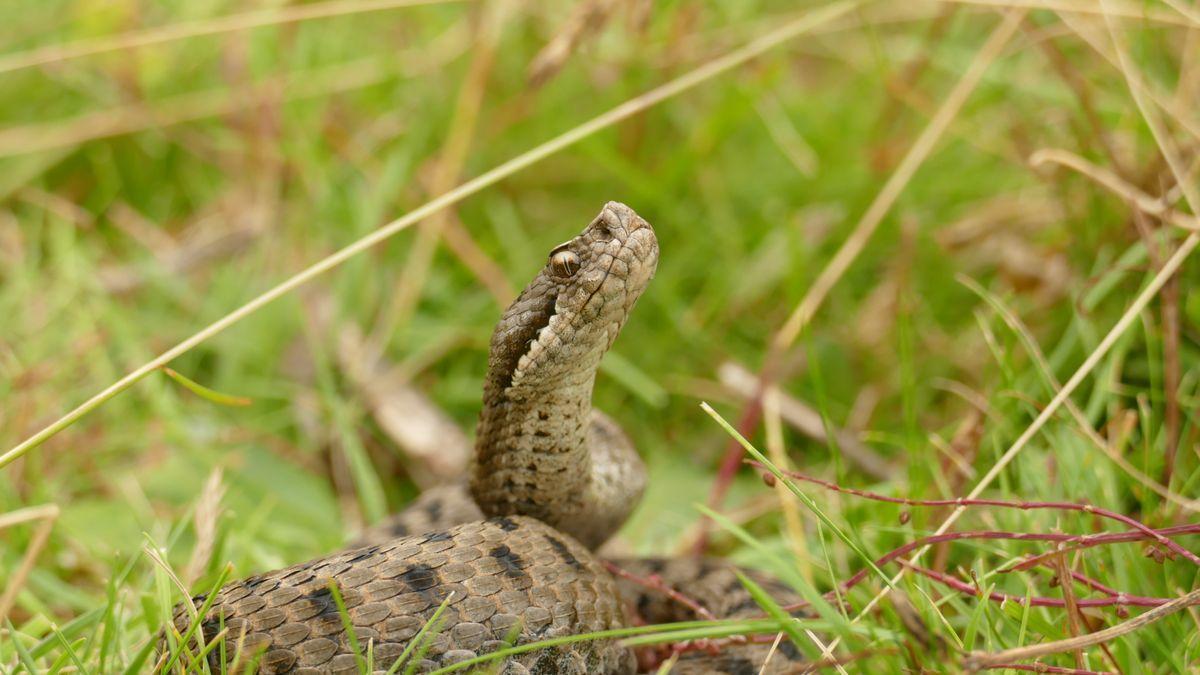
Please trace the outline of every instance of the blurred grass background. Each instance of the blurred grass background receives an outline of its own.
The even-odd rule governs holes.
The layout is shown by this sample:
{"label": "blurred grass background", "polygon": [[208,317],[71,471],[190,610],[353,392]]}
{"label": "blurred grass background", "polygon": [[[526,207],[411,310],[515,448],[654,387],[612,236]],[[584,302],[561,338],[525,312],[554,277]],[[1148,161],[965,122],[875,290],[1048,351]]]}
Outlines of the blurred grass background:
{"label": "blurred grass background", "polygon": [[[142,548],[160,546],[198,591],[230,561],[237,577],[327,553],[419,492],[427,466],[401,452],[341,356],[346,326],[362,334],[378,369],[431,399],[468,433],[478,410],[488,334],[507,297],[531,277],[553,245],[575,234],[609,198],[628,203],[655,226],[663,253],[657,277],[606,362],[594,399],[629,431],[651,467],[651,491],[617,545],[635,553],[675,554],[691,544],[728,437],[697,408],[706,399],[733,420],[746,403],[717,375],[723,363],[761,368],[769,345],[1008,9],[1005,3],[864,3],[835,21],[550,157],[451,208],[439,239],[412,228],[260,311],[172,363],[173,369],[213,390],[252,399],[250,406],[218,406],[156,373],[0,471],[0,513],[55,503],[62,513],[19,592],[0,646],[0,669],[114,672],[133,665],[178,595]],[[265,25],[68,58],[42,50],[159,27],[318,4],[44,0],[7,2],[0,51],[0,445],[8,449],[137,366],[307,265],[459,183],[781,24],[821,9],[822,2],[585,0],[579,3],[426,3]],[[792,466],[845,484],[926,499],[965,495],[1055,394],[1020,340],[987,299],[1001,303],[1028,324],[1060,382],[1069,378],[1184,236],[1076,171],[1029,163],[1036,150],[1065,149],[1101,166],[1178,213],[1189,210],[1114,58],[1113,35],[1147,89],[1170,106],[1161,114],[1190,186],[1197,185],[1200,9],[1184,0],[1065,4],[1030,12],[799,340],[770,367],[784,391],[887,461],[886,476],[873,475],[829,445],[786,427],[784,438]],[[1197,266],[1187,263],[1073,396],[1111,449],[1186,499],[1196,494]],[[862,619],[903,638],[849,641],[844,655],[875,650],[848,668],[957,669],[960,649],[997,649],[1070,636],[1066,610],[991,605],[908,574],[900,598]],[[1195,520],[1108,460],[1060,411],[986,494],[1016,500],[1089,501],[1160,527]],[[785,534],[777,496],[745,470],[721,508],[772,550],[809,569],[822,590],[859,569],[861,561],[804,515],[805,540]],[[1050,657],[1057,666],[1129,672],[1184,672],[1195,667],[1199,616],[1191,610],[1080,656]],[[1185,560],[1157,560],[1137,544],[1073,554],[1074,568],[1132,595],[1171,597],[1196,586],[1196,570]],[[947,511],[912,510],[814,491],[819,505],[875,555],[934,530]],[[927,565],[1017,595],[1062,595],[1048,568],[997,576],[994,571],[1036,547],[1006,541],[935,548]],[[960,528],[1083,533],[1111,525],[1076,516],[991,510],[967,515]],[[11,582],[38,528],[27,522],[0,530],[0,579]],[[718,530],[709,551],[761,566],[764,556]],[[1106,608],[1079,617],[1088,631],[1122,620]],[[879,587],[875,581],[850,596],[860,609]]]}

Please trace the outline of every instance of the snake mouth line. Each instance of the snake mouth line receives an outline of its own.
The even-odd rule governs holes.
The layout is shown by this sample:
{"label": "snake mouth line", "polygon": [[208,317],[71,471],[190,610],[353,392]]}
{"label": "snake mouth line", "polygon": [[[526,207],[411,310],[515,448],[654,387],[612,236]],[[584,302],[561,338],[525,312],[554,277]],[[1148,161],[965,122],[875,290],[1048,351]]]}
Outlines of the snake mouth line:
{"label": "snake mouth line", "polygon": [[[611,261],[606,269],[603,277],[592,292],[585,301],[582,308],[586,308],[592,301],[595,296],[604,286],[611,274],[613,266],[618,259],[618,255],[613,255]],[[622,243],[621,248],[616,252],[619,254],[628,248],[628,239]],[[557,313],[557,299],[556,297],[554,313]]]}

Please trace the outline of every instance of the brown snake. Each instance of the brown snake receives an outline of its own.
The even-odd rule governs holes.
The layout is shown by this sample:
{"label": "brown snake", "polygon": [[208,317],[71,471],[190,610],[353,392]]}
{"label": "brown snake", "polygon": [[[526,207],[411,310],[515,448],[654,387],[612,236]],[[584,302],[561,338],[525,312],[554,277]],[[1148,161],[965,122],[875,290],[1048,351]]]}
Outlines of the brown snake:
{"label": "brown snake", "polygon": [[[329,587],[336,583],[362,653],[369,641],[375,670],[385,672],[448,596],[444,622],[424,653],[409,659],[423,673],[507,646],[631,625],[695,619],[695,613],[661,593],[612,576],[592,551],[616,531],[637,503],[645,485],[644,467],[629,441],[616,424],[590,407],[596,368],[656,270],[659,246],[651,226],[625,205],[610,201],[581,234],[552,250],[547,264],[504,313],[494,332],[469,484],[432,489],[391,521],[366,532],[358,548],[225,585],[200,623],[206,639],[225,630],[226,649],[208,652],[212,669],[256,660],[261,673],[358,673],[360,668]],[[708,559],[618,560],[618,566],[637,576],[659,578],[719,617],[762,615],[727,565]],[[510,657],[501,665],[504,673],[635,673],[636,655],[613,640],[597,640],[538,650]],[[676,664],[675,673],[758,673],[770,645],[735,643],[715,653],[686,652]],[[785,639],[764,672],[781,673],[799,669],[799,654]],[[793,601],[790,591],[768,579],[759,578],[783,603]],[[184,635],[191,621],[183,605],[176,608],[175,627]],[[197,595],[191,604],[200,609],[206,597]]]}

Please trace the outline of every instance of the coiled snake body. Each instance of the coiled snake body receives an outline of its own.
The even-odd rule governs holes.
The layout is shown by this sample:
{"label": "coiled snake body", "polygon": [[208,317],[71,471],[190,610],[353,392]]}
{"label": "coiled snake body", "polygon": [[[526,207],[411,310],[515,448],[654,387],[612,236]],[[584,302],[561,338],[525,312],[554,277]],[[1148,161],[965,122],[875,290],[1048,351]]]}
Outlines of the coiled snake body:
{"label": "coiled snake body", "polygon": [[[591,551],[618,529],[639,499],[645,485],[644,468],[630,442],[616,424],[590,407],[595,371],[657,267],[658,244],[651,226],[625,205],[610,201],[581,234],[552,250],[547,264],[501,317],[494,332],[469,484],[430,490],[390,522],[366,532],[359,548],[229,584],[218,591],[199,627],[207,639],[225,630],[226,649],[208,652],[213,670],[257,658],[261,673],[357,673],[360,668],[353,642],[363,654],[369,641],[375,669],[385,672],[448,596],[443,625],[413,661],[422,673],[512,644],[628,626],[634,618],[650,623],[696,618],[690,610],[634,583],[616,580]],[[656,575],[721,618],[758,613],[729,566],[710,560],[623,560],[617,564],[635,575]],[[638,668],[634,653],[612,640],[597,640],[538,650],[510,657],[502,666],[505,673],[633,673]],[[709,653],[685,653],[674,673],[757,673],[768,646],[748,644]],[[786,640],[766,672],[789,672],[800,657]],[[341,595],[356,638],[351,641],[330,590],[331,579]],[[181,604],[175,615],[175,627],[185,635],[191,619]],[[772,591],[788,600],[789,591],[765,579]],[[200,609],[206,598],[197,595],[191,604]]]}

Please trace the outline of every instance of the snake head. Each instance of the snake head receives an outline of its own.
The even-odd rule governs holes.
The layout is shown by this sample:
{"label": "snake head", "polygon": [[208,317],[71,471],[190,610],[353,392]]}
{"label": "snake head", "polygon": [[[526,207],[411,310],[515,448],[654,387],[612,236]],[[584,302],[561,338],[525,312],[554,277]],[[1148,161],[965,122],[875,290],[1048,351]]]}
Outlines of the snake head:
{"label": "snake head", "polygon": [[610,201],[580,234],[551,250],[545,266],[501,318],[492,339],[492,360],[489,383],[504,389],[524,383],[535,387],[537,382],[554,382],[575,372],[593,371],[603,353],[612,345],[634,305],[654,275],[660,253],[653,227],[626,205]]}
{"label": "snake head", "polygon": [[626,205],[610,200],[581,234],[552,250],[544,273],[558,285],[554,312],[556,316],[567,317],[576,333],[585,325],[604,331],[607,339],[604,350],[611,346],[633,306],[652,278],[656,269],[659,251],[656,236],[651,226]]}
{"label": "snake head", "polygon": [[627,437],[591,416],[591,396],[597,368],[656,270],[659,247],[652,227],[626,205],[610,201],[579,235],[551,250],[546,264],[503,315],[493,334],[488,375],[477,433],[470,490],[479,507],[486,516],[525,515],[537,518],[593,547],[604,541],[623,521],[640,497],[644,483],[643,467]]}

